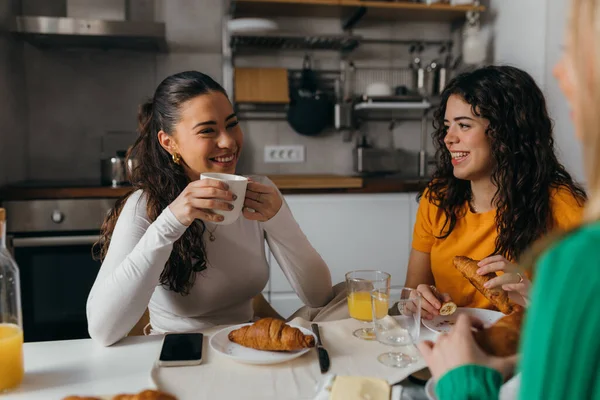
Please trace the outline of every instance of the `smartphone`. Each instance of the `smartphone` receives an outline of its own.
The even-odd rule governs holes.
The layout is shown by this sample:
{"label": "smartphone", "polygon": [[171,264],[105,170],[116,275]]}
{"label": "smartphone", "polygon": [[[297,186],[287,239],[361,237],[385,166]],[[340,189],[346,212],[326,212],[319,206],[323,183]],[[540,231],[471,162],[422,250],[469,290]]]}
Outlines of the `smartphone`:
{"label": "smartphone", "polygon": [[202,361],[203,338],[203,334],[199,333],[173,333],[165,335],[162,345],[158,361],[158,366],[182,366],[199,365]]}

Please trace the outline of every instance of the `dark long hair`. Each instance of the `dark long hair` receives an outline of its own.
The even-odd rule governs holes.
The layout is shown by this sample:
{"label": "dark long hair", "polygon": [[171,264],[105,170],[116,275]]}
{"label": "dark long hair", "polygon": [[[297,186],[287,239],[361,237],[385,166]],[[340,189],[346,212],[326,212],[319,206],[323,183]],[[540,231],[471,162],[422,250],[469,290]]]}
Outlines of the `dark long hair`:
{"label": "dark long hair", "polygon": [[582,204],[586,198],[585,192],[572,178],[556,157],[551,123],[543,94],[531,76],[522,70],[507,66],[489,66],[461,74],[451,80],[441,95],[441,104],[434,114],[434,129],[433,138],[436,149],[437,168],[428,185],[428,200],[443,210],[446,220],[438,238],[447,238],[465,211],[465,205],[472,196],[470,182],[456,178],[453,173],[450,154],[444,142],[446,132],[444,121],[447,102],[450,96],[457,95],[470,105],[474,114],[489,121],[486,133],[490,140],[492,157],[495,161],[491,177],[492,182],[497,188],[493,201],[497,209],[495,220],[498,232],[494,253],[516,260],[530,244],[553,228],[551,204],[551,193],[558,188],[565,188]]}
{"label": "dark long hair", "polygon": [[[139,135],[128,155],[134,155],[139,162],[130,177],[133,188],[142,190],[147,199],[147,215],[153,222],[160,214],[185,188],[189,182],[182,166],[175,164],[171,156],[159,143],[157,133],[161,130],[170,135],[180,118],[179,112],[183,104],[194,97],[214,92],[225,93],[224,89],[210,77],[197,71],[188,71],[172,75],[163,80],[157,88],[152,99],[141,105],[138,114],[138,127]],[[160,276],[160,283],[168,289],[183,295],[188,294],[195,281],[196,273],[206,268],[205,246],[202,237],[206,227],[202,221],[196,221],[185,232],[180,239],[175,242],[170,256]],[[94,253],[97,258],[103,260],[107,254],[114,228],[121,211],[132,191],[118,201],[103,223],[100,240],[94,245]]]}

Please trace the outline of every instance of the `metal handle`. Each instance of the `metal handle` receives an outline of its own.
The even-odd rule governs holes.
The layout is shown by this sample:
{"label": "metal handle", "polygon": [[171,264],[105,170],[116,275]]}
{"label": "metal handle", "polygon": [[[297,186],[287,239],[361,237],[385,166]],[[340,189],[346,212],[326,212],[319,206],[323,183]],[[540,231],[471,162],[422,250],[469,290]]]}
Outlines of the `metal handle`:
{"label": "metal handle", "polygon": [[69,236],[41,237],[19,238],[12,238],[12,248],[29,247],[43,247],[62,246],[85,245],[91,245],[97,242],[100,237],[96,235],[88,235],[84,236]]}

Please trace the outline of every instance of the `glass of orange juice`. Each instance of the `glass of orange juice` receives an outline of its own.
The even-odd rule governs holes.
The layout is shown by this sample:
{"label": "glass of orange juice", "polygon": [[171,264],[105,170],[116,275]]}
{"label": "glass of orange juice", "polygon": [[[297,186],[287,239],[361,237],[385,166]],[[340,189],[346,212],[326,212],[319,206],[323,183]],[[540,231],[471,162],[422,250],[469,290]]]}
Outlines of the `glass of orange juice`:
{"label": "glass of orange juice", "polygon": [[[372,323],[373,319],[371,292],[374,290],[385,291],[389,289],[391,275],[385,272],[376,270],[357,270],[346,273],[345,277],[347,290],[347,300],[349,313],[350,317],[365,323]],[[372,327],[371,326],[354,330],[353,335],[364,340],[374,340],[376,337]],[[388,306],[388,302],[385,296],[381,296],[376,305],[377,314],[387,315]]]}

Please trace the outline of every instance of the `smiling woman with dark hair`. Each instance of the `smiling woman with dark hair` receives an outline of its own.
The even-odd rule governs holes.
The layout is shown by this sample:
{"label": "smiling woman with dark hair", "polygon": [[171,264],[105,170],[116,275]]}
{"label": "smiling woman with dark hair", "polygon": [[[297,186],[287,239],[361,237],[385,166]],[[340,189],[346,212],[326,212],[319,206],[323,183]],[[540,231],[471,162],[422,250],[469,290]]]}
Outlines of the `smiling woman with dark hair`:
{"label": "smiling woman with dark hair", "polygon": [[212,179],[199,180],[201,174],[207,172],[234,174],[243,144],[243,133],[224,89],[210,77],[197,71],[188,71],[169,76],[159,84],[151,100],[141,106],[139,114],[139,135],[132,149],[140,165],[133,170],[131,180],[135,190],[120,200],[105,220],[101,237],[95,248],[103,264],[89,295],[87,306],[89,332],[92,338],[105,345],[113,344],[128,333],[148,308],[153,333],[197,331],[214,325],[246,322],[253,318],[252,299],[261,293],[269,279],[269,267],[265,255],[265,240],[295,291],[307,306],[317,307],[325,305],[334,296],[329,269],[302,232],[278,189],[265,177],[256,177],[248,183],[241,217],[229,225],[217,225],[224,218],[213,210],[233,210],[235,197],[224,182]]}
{"label": "smiling woman with dark hair", "polygon": [[461,307],[493,308],[489,301],[463,278],[452,264],[453,256],[464,256],[480,260],[478,273],[483,274],[502,270],[502,275],[488,282],[489,288],[500,287],[509,291],[512,300],[525,305],[529,282],[524,270],[515,263],[519,257],[534,241],[556,228],[567,228],[580,221],[585,194],[557,159],[552,134],[552,123],[548,115],[543,94],[532,78],[524,71],[509,66],[490,66],[459,75],[450,82],[442,94],[441,105],[435,112],[433,137],[437,150],[437,169],[421,199],[415,227],[406,286],[415,287],[423,294],[423,315],[427,319],[439,314],[441,302],[452,300]]}

